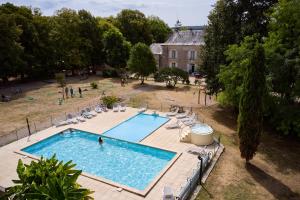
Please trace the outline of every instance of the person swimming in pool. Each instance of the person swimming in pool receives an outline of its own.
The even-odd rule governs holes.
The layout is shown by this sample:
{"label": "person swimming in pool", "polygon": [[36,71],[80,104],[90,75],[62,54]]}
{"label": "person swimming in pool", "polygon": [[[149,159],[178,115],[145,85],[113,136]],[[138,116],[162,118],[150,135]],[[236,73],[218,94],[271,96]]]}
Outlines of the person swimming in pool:
{"label": "person swimming in pool", "polygon": [[98,141],[101,146],[103,142],[103,140],[100,136],[98,140]]}

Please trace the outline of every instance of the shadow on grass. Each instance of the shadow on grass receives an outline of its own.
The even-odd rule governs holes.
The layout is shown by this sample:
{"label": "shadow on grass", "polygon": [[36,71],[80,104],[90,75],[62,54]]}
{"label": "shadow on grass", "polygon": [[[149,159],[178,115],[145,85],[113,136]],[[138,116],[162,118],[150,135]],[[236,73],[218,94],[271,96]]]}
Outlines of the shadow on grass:
{"label": "shadow on grass", "polygon": [[272,163],[276,166],[278,171],[281,173],[288,174],[292,171],[296,172],[300,172],[300,162],[299,158],[300,150],[300,144],[297,140],[285,137],[282,137],[276,134],[264,133],[261,139],[261,143],[258,151],[263,155],[265,160]]}
{"label": "shadow on grass", "polygon": [[138,90],[145,91],[149,91],[149,92],[161,90],[162,91],[174,91],[178,92],[187,91],[191,90],[191,86],[187,85],[186,85],[182,87],[178,86],[170,88],[171,87],[166,87],[165,85],[149,84],[147,83],[141,84],[137,83],[139,84],[134,84],[132,87],[133,89]]}
{"label": "shadow on grass", "polygon": [[213,112],[212,116],[214,120],[223,125],[231,129],[236,131],[237,127],[237,114],[231,109],[221,107],[223,106],[217,105],[216,106],[215,112]]}
{"label": "shadow on grass", "polygon": [[279,199],[284,200],[282,199],[291,200],[296,200],[300,199],[300,195],[299,194],[292,191],[288,186],[284,184],[279,180],[273,177],[256,166],[252,164],[246,164],[246,169],[250,174],[256,181],[258,183],[272,194],[276,199]]}

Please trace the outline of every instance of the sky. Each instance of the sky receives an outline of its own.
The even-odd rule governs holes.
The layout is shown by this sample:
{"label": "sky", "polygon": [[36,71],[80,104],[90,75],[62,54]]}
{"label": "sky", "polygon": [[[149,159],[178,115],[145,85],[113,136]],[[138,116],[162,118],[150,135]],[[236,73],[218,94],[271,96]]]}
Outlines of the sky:
{"label": "sky", "polygon": [[203,25],[207,24],[207,17],[211,9],[213,4],[215,4],[216,0],[0,0],[1,4],[8,2],[12,3],[16,5],[22,5],[40,8],[44,15],[53,15],[55,11],[64,7],[73,9],[77,10],[84,9],[89,11],[95,16],[100,16],[105,17],[113,15],[114,16],[118,13],[123,9],[136,9],[144,13],[146,16],[153,15],[157,16],[164,20],[168,25],[172,27],[178,19],[186,26]]}

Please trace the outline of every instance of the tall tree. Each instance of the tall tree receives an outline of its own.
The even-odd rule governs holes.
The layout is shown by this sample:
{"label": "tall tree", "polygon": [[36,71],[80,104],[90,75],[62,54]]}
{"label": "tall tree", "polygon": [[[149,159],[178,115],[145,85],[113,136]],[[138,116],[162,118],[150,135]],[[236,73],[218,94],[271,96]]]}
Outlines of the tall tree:
{"label": "tall tree", "polygon": [[123,9],[117,16],[115,20],[115,26],[119,28],[121,32],[127,40],[133,44],[140,42],[150,45],[152,41],[152,37],[147,19],[144,14],[137,10],[135,10]]}
{"label": "tall tree", "polygon": [[293,104],[296,99],[300,97],[300,21],[300,1],[296,0],[280,0],[278,5],[273,10],[271,15],[270,30],[268,38],[266,39],[265,46],[267,58],[268,79],[268,83],[273,92],[278,93],[283,104]]}
{"label": "tall tree", "polygon": [[151,16],[147,18],[148,20],[149,25],[151,34],[152,34],[153,42],[156,43],[162,43],[166,41],[172,30],[170,28],[164,21],[159,18],[155,16]]}
{"label": "tall tree", "polygon": [[244,158],[248,162],[252,159],[256,152],[260,141],[260,136],[262,132],[263,128],[263,99],[265,92],[265,65],[264,50],[261,44],[257,42],[253,44],[253,52],[249,59],[249,63],[247,66],[244,79],[243,88],[240,101],[239,109],[238,124],[239,146],[242,158]]}
{"label": "tall tree", "polygon": [[250,61],[249,59],[252,53],[253,49],[253,43],[255,43],[257,39],[257,35],[251,37],[249,36],[245,37],[243,41],[240,45],[235,44],[233,45],[229,45],[228,50],[226,50],[224,54],[226,57],[226,61],[230,64],[226,65],[221,65],[220,70],[217,76],[220,82],[223,86],[224,90],[220,93],[219,98],[220,103],[224,105],[228,105],[238,109],[241,95],[243,86],[243,82],[245,74],[245,72]]}
{"label": "tall tree", "polygon": [[106,59],[106,63],[115,68],[122,68],[126,67],[126,64],[129,57],[130,52],[130,48],[131,46],[129,42],[125,40],[125,39],[120,31],[114,28],[112,28],[105,32],[104,33],[103,38],[103,42]]}
{"label": "tall tree", "polygon": [[137,43],[137,44],[133,46],[130,52],[130,57],[128,61],[128,66],[130,70],[138,75],[141,79],[141,84],[144,84],[144,78],[152,73],[154,73],[156,70],[156,64],[155,59],[149,47],[145,44],[141,43]]}
{"label": "tall tree", "polygon": [[240,23],[239,10],[236,1],[232,0],[221,0],[216,3],[214,8],[211,12],[208,17],[209,20],[208,25],[205,30],[205,34],[204,39],[205,45],[203,50],[200,55],[202,62],[200,67],[200,71],[204,72],[206,76],[207,89],[210,94],[214,94],[218,93],[222,86],[217,77],[221,65],[227,64],[226,59],[224,53],[228,46],[228,45],[232,44],[239,43],[241,39],[240,30]]}
{"label": "tall tree", "polygon": [[19,37],[21,34],[21,30],[16,24],[14,18],[14,16],[9,14],[2,14],[1,12],[0,17],[0,77],[4,82],[8,82],[8,77],[13,76],[17,74],[17,67],[22,63],[21,56],[23,49],[19,42]]}

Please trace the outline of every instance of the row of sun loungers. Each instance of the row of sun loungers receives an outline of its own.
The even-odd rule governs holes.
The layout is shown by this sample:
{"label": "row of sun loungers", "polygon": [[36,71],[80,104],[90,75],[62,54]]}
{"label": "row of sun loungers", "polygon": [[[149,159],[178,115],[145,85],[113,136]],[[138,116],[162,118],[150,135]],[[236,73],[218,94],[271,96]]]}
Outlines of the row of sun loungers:
{"label": "row of sun loungers", "polygon": [[197,121],[196,120],[196,115],[197,114],[193,113],[190,115],[186,115],[186,117],[178,116],[181,118],[177,118],[175,122],[171,123],[166,125],[166,128],[169,129],[182,128],[184,126],[190,126],[194,125]]}
{"label": "row of sun loungers", "polygon": [[[84,122],[87,120],[85,119],[90,119],[96,116],[97,116],[97,114],[108,111],[107,107],[102,105],[97,105],[94,109],[88,108],[81,110],[80,114],[78,115],[67,114],[67,119],[58,123],[56,126],[61,126],[73,124],[76,124],[80,122]],[[119,104],[113,107],[113,111],[116,112],[120,111],[121,112],[125,112],[126,110],[126,106],[123,104]]]}
{"label": "row of sun loungers", "polygon": [[116,104],[114,105],[113,106],[113,111],[116,112],[120,112],[118,111],[122,112],[125,112],[126,110],[126,106],[123,104]]}

